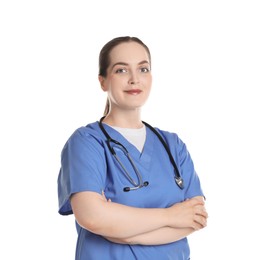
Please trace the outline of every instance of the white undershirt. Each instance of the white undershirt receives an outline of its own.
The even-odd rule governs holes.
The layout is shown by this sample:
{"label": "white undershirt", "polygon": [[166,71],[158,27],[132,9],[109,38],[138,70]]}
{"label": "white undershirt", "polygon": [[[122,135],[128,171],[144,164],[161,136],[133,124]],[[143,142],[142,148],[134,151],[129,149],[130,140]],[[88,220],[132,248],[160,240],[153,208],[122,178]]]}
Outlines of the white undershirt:
{"label": "white undershirt", "polygon": [[138,129],[130,128],[124,128],[112,126],[111,127],[117,131],[122,135],[132,144],[140,151],[140,153],[142,152],[146,138],[146,129],[144,124],[143,127]]}

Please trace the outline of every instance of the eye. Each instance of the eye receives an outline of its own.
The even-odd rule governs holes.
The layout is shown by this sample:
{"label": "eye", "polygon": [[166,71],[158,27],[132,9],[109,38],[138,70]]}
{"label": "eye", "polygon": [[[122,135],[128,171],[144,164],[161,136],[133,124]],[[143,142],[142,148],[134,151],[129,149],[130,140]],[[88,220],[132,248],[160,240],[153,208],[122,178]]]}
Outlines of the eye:
{"label": "eye", "polygon": [[126,73],[127,71],[128,70],[124,68],[120,68],[116,70],[115,73]]}
{"label": "eye", "polygon": [[146,67],[142,67],[141,69],[140,67],[140,71],[143,73],[147,73],[150,72],[150,69]]}

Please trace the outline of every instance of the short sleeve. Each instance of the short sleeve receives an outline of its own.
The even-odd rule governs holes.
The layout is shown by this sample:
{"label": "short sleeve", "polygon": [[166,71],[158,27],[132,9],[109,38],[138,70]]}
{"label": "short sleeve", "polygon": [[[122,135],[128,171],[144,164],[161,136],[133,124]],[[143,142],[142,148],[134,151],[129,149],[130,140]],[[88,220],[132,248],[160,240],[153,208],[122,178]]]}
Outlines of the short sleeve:
{"label": "short sleeve", "polygon": [[75,193],[83,191],[92,191],[101,193],[104,188],[106,167],[104,152],[103,148],[95,137],[90,134],[78,129],[74,133],[69,139],[62,150],[61,157],[61,166],[58,177],[58,190],[59,210],[59,214],[64,215],[68,215],[73,213],[71,207],[70,200],[70,196]]}

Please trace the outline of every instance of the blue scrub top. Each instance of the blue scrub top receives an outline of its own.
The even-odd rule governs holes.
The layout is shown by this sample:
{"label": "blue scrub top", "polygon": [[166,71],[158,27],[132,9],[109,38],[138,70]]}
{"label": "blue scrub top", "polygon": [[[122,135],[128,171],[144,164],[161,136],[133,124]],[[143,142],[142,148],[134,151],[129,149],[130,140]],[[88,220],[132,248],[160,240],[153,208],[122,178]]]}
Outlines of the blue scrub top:
{"label": "blue scrub top", "polygon": [[[61,158],[61,167],[58,178],[59,214],[64,215],[73,214],[70,202],[70,196],[74,193],[85,191],[92,191],[101,194],[104,190],[106,198],[114,202],[130,206],[145,208],[165,208],[189,198],[196,196],[203,196],[199,179],[195,171],[193,163],[185,144],[180,139],[176,134],[156,129],[162,134],[170,149],[184,182],[184,188],[182,191],[176,184],[174,178],[174,169],[170,161],[166,151],[156,135],[146,126],[146,140],[142,154],[118,132],[109,126],[104,124],[105,129],[112,138],[118,141],[125,146],[131,155],[134,162],[141,174],[143,181],[149,181],[149,186],[125,193],[122,188],[132,185],[127,178],[110,152],[105,141],[105,137],[99,127],[98,122],[96,122],[77,129],[71,136],[66,143],[62,151]],[[136,245],[128,245],[118,244],[110,242],[101,236],[92,233],[81,227],[76,223],[78,237],[76,251],[76,260],[130,260],[134,259],[145,260],[164,259],[179,260],[186,260],[190,258],[190,252],[187,238],[169,244],[152,246]],[[134,180],[137,180],[137,176],[122,150],[115,146],[115,151]]]}

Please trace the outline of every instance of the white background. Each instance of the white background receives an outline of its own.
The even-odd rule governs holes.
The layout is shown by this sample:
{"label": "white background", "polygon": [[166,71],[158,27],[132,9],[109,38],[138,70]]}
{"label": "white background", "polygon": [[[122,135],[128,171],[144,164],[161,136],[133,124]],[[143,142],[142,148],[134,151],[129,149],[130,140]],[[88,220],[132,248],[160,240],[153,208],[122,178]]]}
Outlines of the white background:
{"label": "white background", "polygon": [[74,1],[56,0],[34,1],[4,1],[0,2],[0,93],[1,133],[0,137],[1,211],[0,232],[1,242],[0,259],[56,259],[67,260],[74,259],[76,236],[73,216],[65,217],[58,215],[57,179],[60,163],[60,152],[66,140],[76,128],[99,119],[102,115],[107,94],[101,91],[97,80],[98,66],[98,54],[102,46],[113,37],[129,35],[141,38],[150,48],[152,55],[153,91],[143,111],[143,119],[153,125],[178,134],[187,145],[193,159],[207,198],[207,208],[210,216],[207,228],[190,236],[192,260],[254,259],[254,155],[254,128],[255,47],[255,9],[252,1],[219,0],[209,1],[156,1],[140,0],[118,1],[112,0]]}

